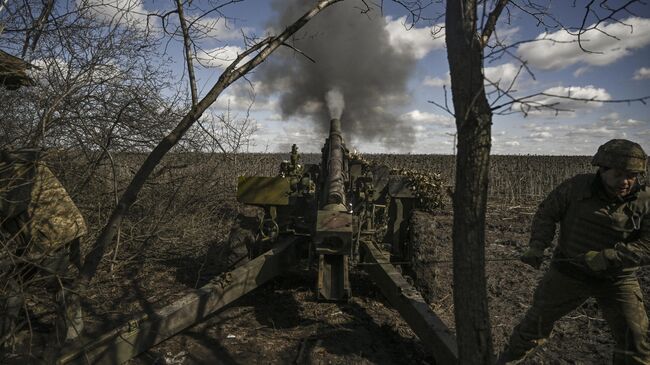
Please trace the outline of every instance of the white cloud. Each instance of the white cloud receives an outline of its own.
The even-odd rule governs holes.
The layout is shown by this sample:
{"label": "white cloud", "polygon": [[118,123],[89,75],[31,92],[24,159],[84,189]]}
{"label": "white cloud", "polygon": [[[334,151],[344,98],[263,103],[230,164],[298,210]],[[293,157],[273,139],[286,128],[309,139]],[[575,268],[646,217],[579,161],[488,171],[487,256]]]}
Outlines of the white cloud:
{"label": "white cloud", "polygon": [[517,27],[512,27],[508,28],[508,25],[504,24],[498,27],[500,29],[496,29],[494,35],[490,40],[494,41],[498,40],[501,43],[511,43],[515,41],[514,39],[518,34],[521,28]]}
{"label": "white cloud", "polygon": [[521,77],[520,68],[511,63],[508,63],[497,66],[491,67],[485,67],[484,72],[485,78],[494,84],[497,84],[501,90],[508,90],[512,84],[514,89],[516,82],[515,78],[519,79]]}
{"label": "white cloud", "polygon": [[231,94],[233,93],[223,93],[215,102],[211,108],[211,109],[216,110],[220,110],[224,111],[228,110],[235,111],[241,111],[246,110],[254,107],[254,99],[245,97],[246,96]]}
{"label": "white cloud", "polygon": [[540,125],[535,123],[531,123],[523,126],[523,127],[531,132],[545,132],[558,129],[558,128],[562,128],[559,126],[555,124],[557,123],[545,123],[544,125]]}
{"label": "white cloud", "polygon": [[593,122],[577,124],[573,121],[569,120],[546,122],[542,124],[527,124],[522,127],[528,131],[526,139],[532,143],[538,143],[547,149],[540,151],[544,154],[552,153],[573,154],[592,154],[600,144],[609,139],[616,138],[630,138],[644,145],[646,139],[643,131],[650,130],[647,126],[648,122],[638,120],[630,118],[621,119],[620,115],[614,112],[602,116]]}
{"label": "white cloud", "polygon": [[274,113],[265,118],[265,121],[272,122],[280,122],[285,120],[281,114],[277,113]]}
{"label": "white cloud", "polygon": [[422,59],[431,51],[435,49],[442,49],[444,46],[444,33],[440,25],[435,25],[434,28],[419,28],[415,27],[409,28],[407,26],[406,15],[397,19],[393,19],[390,17],[386,17],[386,21],[385,30],[388,32],[390,45],[399,52],[404,53],[409,53],[418,59]]}
{"label": "white cloud", "polygon": [[97,83],[105,83],[109,81],[114,81],[123,80],[126,75],[125,71],[121,69],[116,65],[111,63],[97,64],[90,67],[73,67],[70,61],[60,58],[54,57],[50,58],[37,59],[30,62],[37,67],[28,70],[29,76],[38,79],[43,78],[47,79],[51,77],[64,78],[75,78],[75,83],[79,84],[92,82]]}
{"label": "white cloud", "polygon": [[621,119],[618,113],[611,113],[601,117],[599,121],[594,124],[594,126],[599,127],[603,127],[614,130],[622,130],[630,128],[643,127],[648,127],[650,124],[650,122],[646,121],[642,121],[630,118],[626,119]]}
{"label": "white cloud", "polygon": [[650,79],[650,68],[643,67],[635,71],[635,73],[633,79],[636,80]]}
{"label": "white cloud", "polygon": [[519,140],[522,137],[507,136],[506,133],[494,133],[491,138],[492,142],[492,152],[495,154],[504,154],[516,152],[520,152],[519,146],[522,144]]}
{"label": "white cloud", "polygon": [[576,78],[581,76],[591,70],[591,68],[587,66],[583,67],[581,67],[577,69],[573,72],[573,76],[576,77]]}
{"label": "white cloud", "polygon": [[422,126],[423,125],[434,125],[444,127],[453,127],[455,122],[454,123],[454,119],[449,116],[446,116],[427,112],[423,112],[419,110],[413,110],[400,116],[400,119],[408,123]]}
{"label": "white cloud", "polygon": [[[520,68],[512,63],[507,63],[501,65],[484,68],[484,73],[486,80],[486,87],[491,85],[488,81],[498,85],[503,90],[508,89],[516,77],[518,82],[522,76],[520,72]],[[428,76],[422,81],[423,85],[433,87],[440,87],[444,85],[451,86],[451,81],[449,72],[447,72],[444,77],[438,77]],[[516,86],[517,82],[515,82],[512,87]]]}
{"label": "white cloud", "polygon": [[217,40],[230,40],[239,39],[242,37],[242,33],[247,34],[251,32],[253,28],[243,27],[238,27],[224,17],[217,18],[202,18],[195,21],[193,27],[204,35]]}
{"label": "white cloud", "polygon": [[77,8],[86,10],[94,16],[104,21],[108,21],[116,23],[125,23],[143,29],[152,28],[155,17],[149,18],[146,16],[150,13],[144,7],[143,0],[76,0]]}
{"label": "white cloud", "polygon": [[533,42],[522,44],[517,51],[518,55],[532,66],[543,70],[560,69],[579,63],[598,66],[610,64],[632,53],[633,50],[644,47],[650,43],[650,19],[635,17],[631,17],[618,23],[611,23],[599,26],[597,30],[589,30],[581,36],[582,47],[591,52],[586,52],[581,49],[577,41],[578,37],[563,30],[552,33],[542,33]]}
{"label": "white cloud", "polygon": [[281,119],[281,123],[275,120],[270,120],[264,117],[253,136],[256,151],[288,153],[291,149],[291,144],[298,143],[300,153],[319,153],[322,146],[323,137],[314,127],[313,123],[307,123],[303,120],[290,118],[286,119]]}
{"label": "white cloud", "polygon": [[609,139],[617,136],[621,137],[625,137],[628,135],[624,132],[619,132],[615,130],[610,129],[606,127],[598,127],[584,126],[582,127],[577,127],[573,128],[567,132],[565,136],[575,138],[583,138],[583,137],[604,139],[607,138]]}
{"label": "white cloud", "polygon": [[537,139],[545,139],[552,138],[553,136],[553,134],[549,132],[534,132],[529,135],[530,138]]}
{"label": "white cloud", "polygon": [[611,112],[611,113],[605,115],[600,118],[601,121],[606,122],[612,122],[618,120],[620,117],[619,113],[615,112]]}
{"label": "white cloud", "polygon": [[641,121],[633,119],[628,119],[626,120],[618,120],[612,123],[611,127],[620,129],[621,128],[635,127],[650,124],[646,121]]}
{"label": "white cloud", "polygon": [[572,114],[577,110],[586,110],[596,108],[602,106],[603,102],[611,99],[611,97],[605,89],[589,85],[584,87],[566,87],[560,86],[547,89],[542,92],[545,95],[540,95],[529,98],[523,103],[517,103],[512,107],[516,109],[529,114],[544,114],[548,115],[565,114]]}
{"label": "white cloud", "polygon": [[428,76],[424,78],[423,84],[427,86],[434,87],[440,87],[446,85],[450,85],[451,83],[450,77],[449,73],[447,73],[444,78],[434,77]]}
{"label": "white cloud", "polygon": [[[206,67],[215,67],[224,69],[234,61],[239,55],[245,51],[243,48],[236,46],[225,46],[205,51],[199,51],[196,56],[200,64]],[[238,64],[242,64],[250,60],[250,57],[246,57]]]}
{"label": "white cloud", "polygon": [[239,82],[230,86],[216,101],[214,106],[223,110],[227,108],[234,111],[245,111],[250,109],[251,112],[259,112],[263,111],[268,112],[274,112],[278,109],[277,98],[264,97],[262,96],[258,97],[258,93],[254,82],[251,89],[251,84],[244,82]]}

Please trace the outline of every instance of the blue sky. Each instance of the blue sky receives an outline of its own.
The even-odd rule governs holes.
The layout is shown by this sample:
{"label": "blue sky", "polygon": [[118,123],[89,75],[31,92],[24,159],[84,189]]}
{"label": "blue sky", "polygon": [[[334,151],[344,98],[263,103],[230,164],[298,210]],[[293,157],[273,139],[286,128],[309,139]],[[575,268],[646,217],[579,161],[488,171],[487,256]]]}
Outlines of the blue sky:
{"label": "blue sky", "polygon": [[[583,36],[583,45],[595,53],[585,53],[579,49],[572,36],[558,29],[538,27],[529,15],[513,10],[507,17],[503,15],[496,34],[507,44],[543,38],[569,42],[559,43],[546,40],[527,43],[511,48],[511,53],[517,57],[504,56],[486,63],[485,76],[501,85],[509,85],[524,59],[533,75],[522,70],[514,82],[515,96],[520,97],[542,92],[558,95],[572,95],[587,99],[612,100],[650,96],[650,6],[641,4],[631,7],[631,13],[620,13],[618,23],[607,22],[600,25],[603,32],[591,31]],[[448,67],[443,38],[433,39],[431,30],[436,28],[436,21],[420,21],[407,30],[403,11],[386,0],[383,15],[375,12],[373,16],[383,22],[393,51],[409,56],[415,62],[399,101],[387,103],[377,99],[378,107],[387,108],[396,119],[396,125],[407,126],[411,131],[410,139],[403,143],[390,133],[400,133],[398,128],[383,135],[355,129],[346,136],[350,146],[364,152],[427,153],[451,153],[455,126],[450,114],[431,103],[444,104],[443,84],[449,90]],[[534,111],[493,116],[493,154],[567,154],[590,155],[604,142],[612,138],[627,138],[640,143],[646,151],[650,150],[650,106],[639,103],[584,103],[537,97],[533,101],[547,104],[557,102],[565,111],[558,113]],[[303,151],[318,152],[324,137],[322,130],[306,115],[286,115],[279,104],[283,89],[263,83],[259,77],[265,70],[261,69],[250,77],[251,84],[241,81],[228,90],[210,110],[217,115],[228,105],[235,115],[244,115],[254,92],[255,100],[251,107],[251,116],[257,126],[251,151],[283,151],[290,143],[299,142]],[[225,64],[243,47],[241,33],[263,36],[272,31],[280,16],[270,0],[246,0],[223,8],[222,13],[231,19],[205,19],[207,25],[216,28],[200,43],[206,54],[197,54],[205,67],[199,66],[200,85],[206,90],[217,78]],[[550,12],[559,21],[576,25],[584,9],[567,6],[573,2],[551,2]],[[170,7],[171,3],[157,1],[140,3],[135,0],[117,0],[118,5],[130,2],[138,11],[155,12]],[[426,10],[424,16],[434,19],[443,11],[439,5]],[[177,61],[173,67],[180,72],[184,68],[180,53],[175,55]],[[368,130],[375,128],[371,121],[367,121]],[[551,25],[554,20],[545,17],[544,22]],[[287,78],[303,76],[287,74]],[[514,104],[515,111],[522,107]]]}

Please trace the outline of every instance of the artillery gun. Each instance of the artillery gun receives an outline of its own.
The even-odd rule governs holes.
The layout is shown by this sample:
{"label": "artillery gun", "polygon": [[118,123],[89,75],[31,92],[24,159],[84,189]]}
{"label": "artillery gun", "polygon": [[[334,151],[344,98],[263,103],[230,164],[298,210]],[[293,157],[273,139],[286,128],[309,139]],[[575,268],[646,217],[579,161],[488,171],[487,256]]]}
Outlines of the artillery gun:
{"label": "artillery gun", "polygon": [[342,137],[340,119],[331,119],[329,135],[322,149],[322,160],[320,164],[300,165],[297,145],[293,145],[289,160],[280,165],[279,175],[271,177],[251,176],[238,177],[237,201],[264,208],[259,217],[257,236],[263,241],[275,241],[286,235],[309,236],[309,258],[316,257],[318,264],[317,292],[320,300],[346,300],[351,294],[348,272],[351,266],[363,262],[359,249],[361,241],[389,251],[391,262],[409,262],[407,228],[408,219],[418,200],[414,192],[415,188],[404,175],[391,175],[391,170],[385,166],[369,164],[357,156],[351,156]]}
{"label": "artillery gun", "polygon": [[438,364],[455,364],[459,358],[455,337],[424,300],[421,295],[402,275],[401,264],[409,264],[412,255],[408,239],[410,215],[420,202],[416,189],[407,176],[392,173],[388,167],[369,163],[349,152],[343,139],[340,119],[331,119],[329,134],[322,149],[321,163],[301,165],[297,146],[293,144],[289,160],[281,163],[278,176],[239,176],[236,200],[259,208],[259,213],[252,229],[234,229],[229,241],[247,245],[250,261],[213,279],[209,283],[154,313],[142,314],[124,325],[74,348],[67,349],[57,363],[119,364],[193,325],[282,273],[299,261],[305,251],[310,262],[317,262],[318,272],[316,282],[318,299],[329,301],[344,301],[352,296],[349,271],[354,265],[363,268],[422,341]]}

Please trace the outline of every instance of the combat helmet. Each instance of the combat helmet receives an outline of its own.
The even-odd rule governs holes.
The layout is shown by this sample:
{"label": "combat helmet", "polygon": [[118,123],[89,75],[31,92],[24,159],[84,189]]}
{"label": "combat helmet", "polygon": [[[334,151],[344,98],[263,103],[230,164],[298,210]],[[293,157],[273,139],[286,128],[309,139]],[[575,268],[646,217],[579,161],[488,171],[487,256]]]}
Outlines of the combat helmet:
{"label": "combat helmet", "polygon": [[609,168],[621,169],[639,173],[644,173],[646,169],[647,155],[639,144],[625,139],[612,139],[599,147],[592,160],[592,165]]}

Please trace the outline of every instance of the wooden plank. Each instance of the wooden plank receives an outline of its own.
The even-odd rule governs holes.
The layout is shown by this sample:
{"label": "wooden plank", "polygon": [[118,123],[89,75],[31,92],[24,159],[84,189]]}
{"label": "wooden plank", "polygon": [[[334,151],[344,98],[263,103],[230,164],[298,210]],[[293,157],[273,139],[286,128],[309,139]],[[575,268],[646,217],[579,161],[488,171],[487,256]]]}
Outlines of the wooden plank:
{"label": "wooden plank", "polygon": [[363,266],[394,308],[398,310],[402,317],[425,345],[435,359],[437,364],[456,364],[458,360],[458,349],[455,336],[423,299],[420,293],[411,285],[405,279],[390,262],[389,256],[380,250],[371,242],[361,241],[360,246],[365,262],[372,264]]}
{"label": "wooden plank", "polygon": [[57,364],[121,364],[157,344],[195,324],[278,275],[294,264],[298,256],[295,251],[297,239],[290,238],[246,264],[232,271],[220,275],[201,288],[194,291],[173,303],[150,314],[138,315],[126,324],[99,337],[85,341],[82,346],[64,350],[64,354],[58,359]]}

